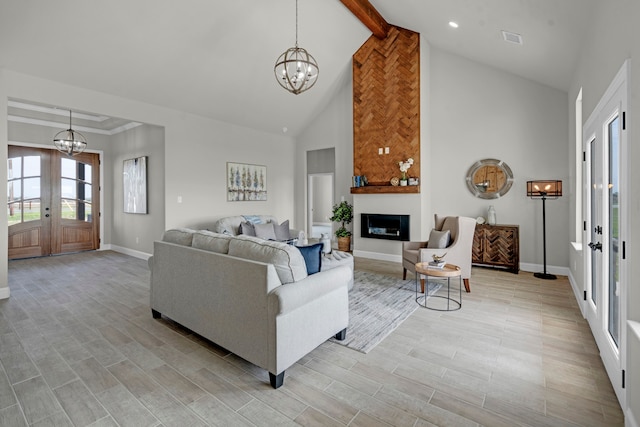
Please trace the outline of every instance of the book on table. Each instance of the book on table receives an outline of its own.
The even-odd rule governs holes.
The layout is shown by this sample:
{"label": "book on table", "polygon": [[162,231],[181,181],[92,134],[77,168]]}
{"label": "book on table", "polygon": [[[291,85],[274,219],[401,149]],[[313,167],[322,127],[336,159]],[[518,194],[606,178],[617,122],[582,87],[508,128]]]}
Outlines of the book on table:
{"label": "book on table", "polygon": [[433,268],[440,269],[444,268],[444,267],[446,263],[445,261],[437,261],[439,262],[433,261],[428,262],[429,268]]}

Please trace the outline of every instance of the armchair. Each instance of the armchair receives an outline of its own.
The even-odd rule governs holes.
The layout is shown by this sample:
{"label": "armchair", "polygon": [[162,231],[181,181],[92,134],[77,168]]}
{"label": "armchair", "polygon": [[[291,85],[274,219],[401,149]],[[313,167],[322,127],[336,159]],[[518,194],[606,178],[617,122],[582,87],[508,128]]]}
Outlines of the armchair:
{"label": "armchair", "polygon": [[[443,217],[435,214],[435,226],[434,230],[441,231],[449,230],[450,234],[450,244],[444,248],[430,248],[429,242],[403,242],[402,247],[403,279],[406,279],[407,269],[415,274],[415,264],[419,262],[428,262],[433,260],[432,255],[436,254],[440,255],[446,252],[445,262],[456,265],[461,268],[461,276],[463,280],[466,292],[470,292],[470,283],[473,237],[476,223],[475,219],[466,217],[452,216]],[[420,279],[422,292],[424,293],[424,275]]]}

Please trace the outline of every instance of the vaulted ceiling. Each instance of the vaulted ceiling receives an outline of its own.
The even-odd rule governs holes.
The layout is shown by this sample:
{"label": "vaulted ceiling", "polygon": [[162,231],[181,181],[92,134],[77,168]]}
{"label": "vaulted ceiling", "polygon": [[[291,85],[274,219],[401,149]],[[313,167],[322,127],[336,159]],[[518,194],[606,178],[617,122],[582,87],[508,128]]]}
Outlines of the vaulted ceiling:
{"label": "vaulted ceiling", "polygon": [[[295,0],[182,0],[113,0],[97,2],[77,0],[0,0],[0,67],[56,81],[276,133],[282,133],[285,126],[294,137],[309,124],[350,76],[351,56],[372,33],[338,0],[299,0],[299,45],[307,49],[319,62],[320,74],[315,88],[297,96],[286,92],[275,81],[273,66],[277,57],[295,43]],[[562,90],[568,89],[583,37],[588,28],[594,0],[370,0],[388,23],[419,32],[433,46]],[[521,34],[524,44],[517,45],[503,40],[501,30]],[[459,28],[449,28],[448,21],[457,21]],[[20,109],[12,109],[13,113],[22,114]],[[66,109],[74,105],[59,105]]]}

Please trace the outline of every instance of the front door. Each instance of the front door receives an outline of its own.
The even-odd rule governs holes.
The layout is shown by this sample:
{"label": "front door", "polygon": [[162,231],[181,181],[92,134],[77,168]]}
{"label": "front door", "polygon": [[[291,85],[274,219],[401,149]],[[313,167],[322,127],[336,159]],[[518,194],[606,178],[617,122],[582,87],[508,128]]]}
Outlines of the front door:
{"label": "front door", "polygon": [[55,150],[13,146],[9,146],[8,155],[8,222],[9,232],[8,247],[9,259],[44,256],[63,253],[97,249],[99,245],[99,154],[83,153],[74,157],[69,157]]}

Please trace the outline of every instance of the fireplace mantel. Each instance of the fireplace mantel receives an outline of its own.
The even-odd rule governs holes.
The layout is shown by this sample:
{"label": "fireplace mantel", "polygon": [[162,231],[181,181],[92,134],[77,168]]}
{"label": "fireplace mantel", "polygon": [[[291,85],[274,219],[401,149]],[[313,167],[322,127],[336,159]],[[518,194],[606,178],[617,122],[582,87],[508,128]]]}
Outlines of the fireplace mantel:
{"label": "fireplace mantel", "polygon": [[385,185],[381,186],[375,185],[368,185],[370,186],[356,187],[351,187],[351,194],[382,194],[386,193],[409,194],[415,194],[420,193],[420,185],[405,186],[401,186]]}

